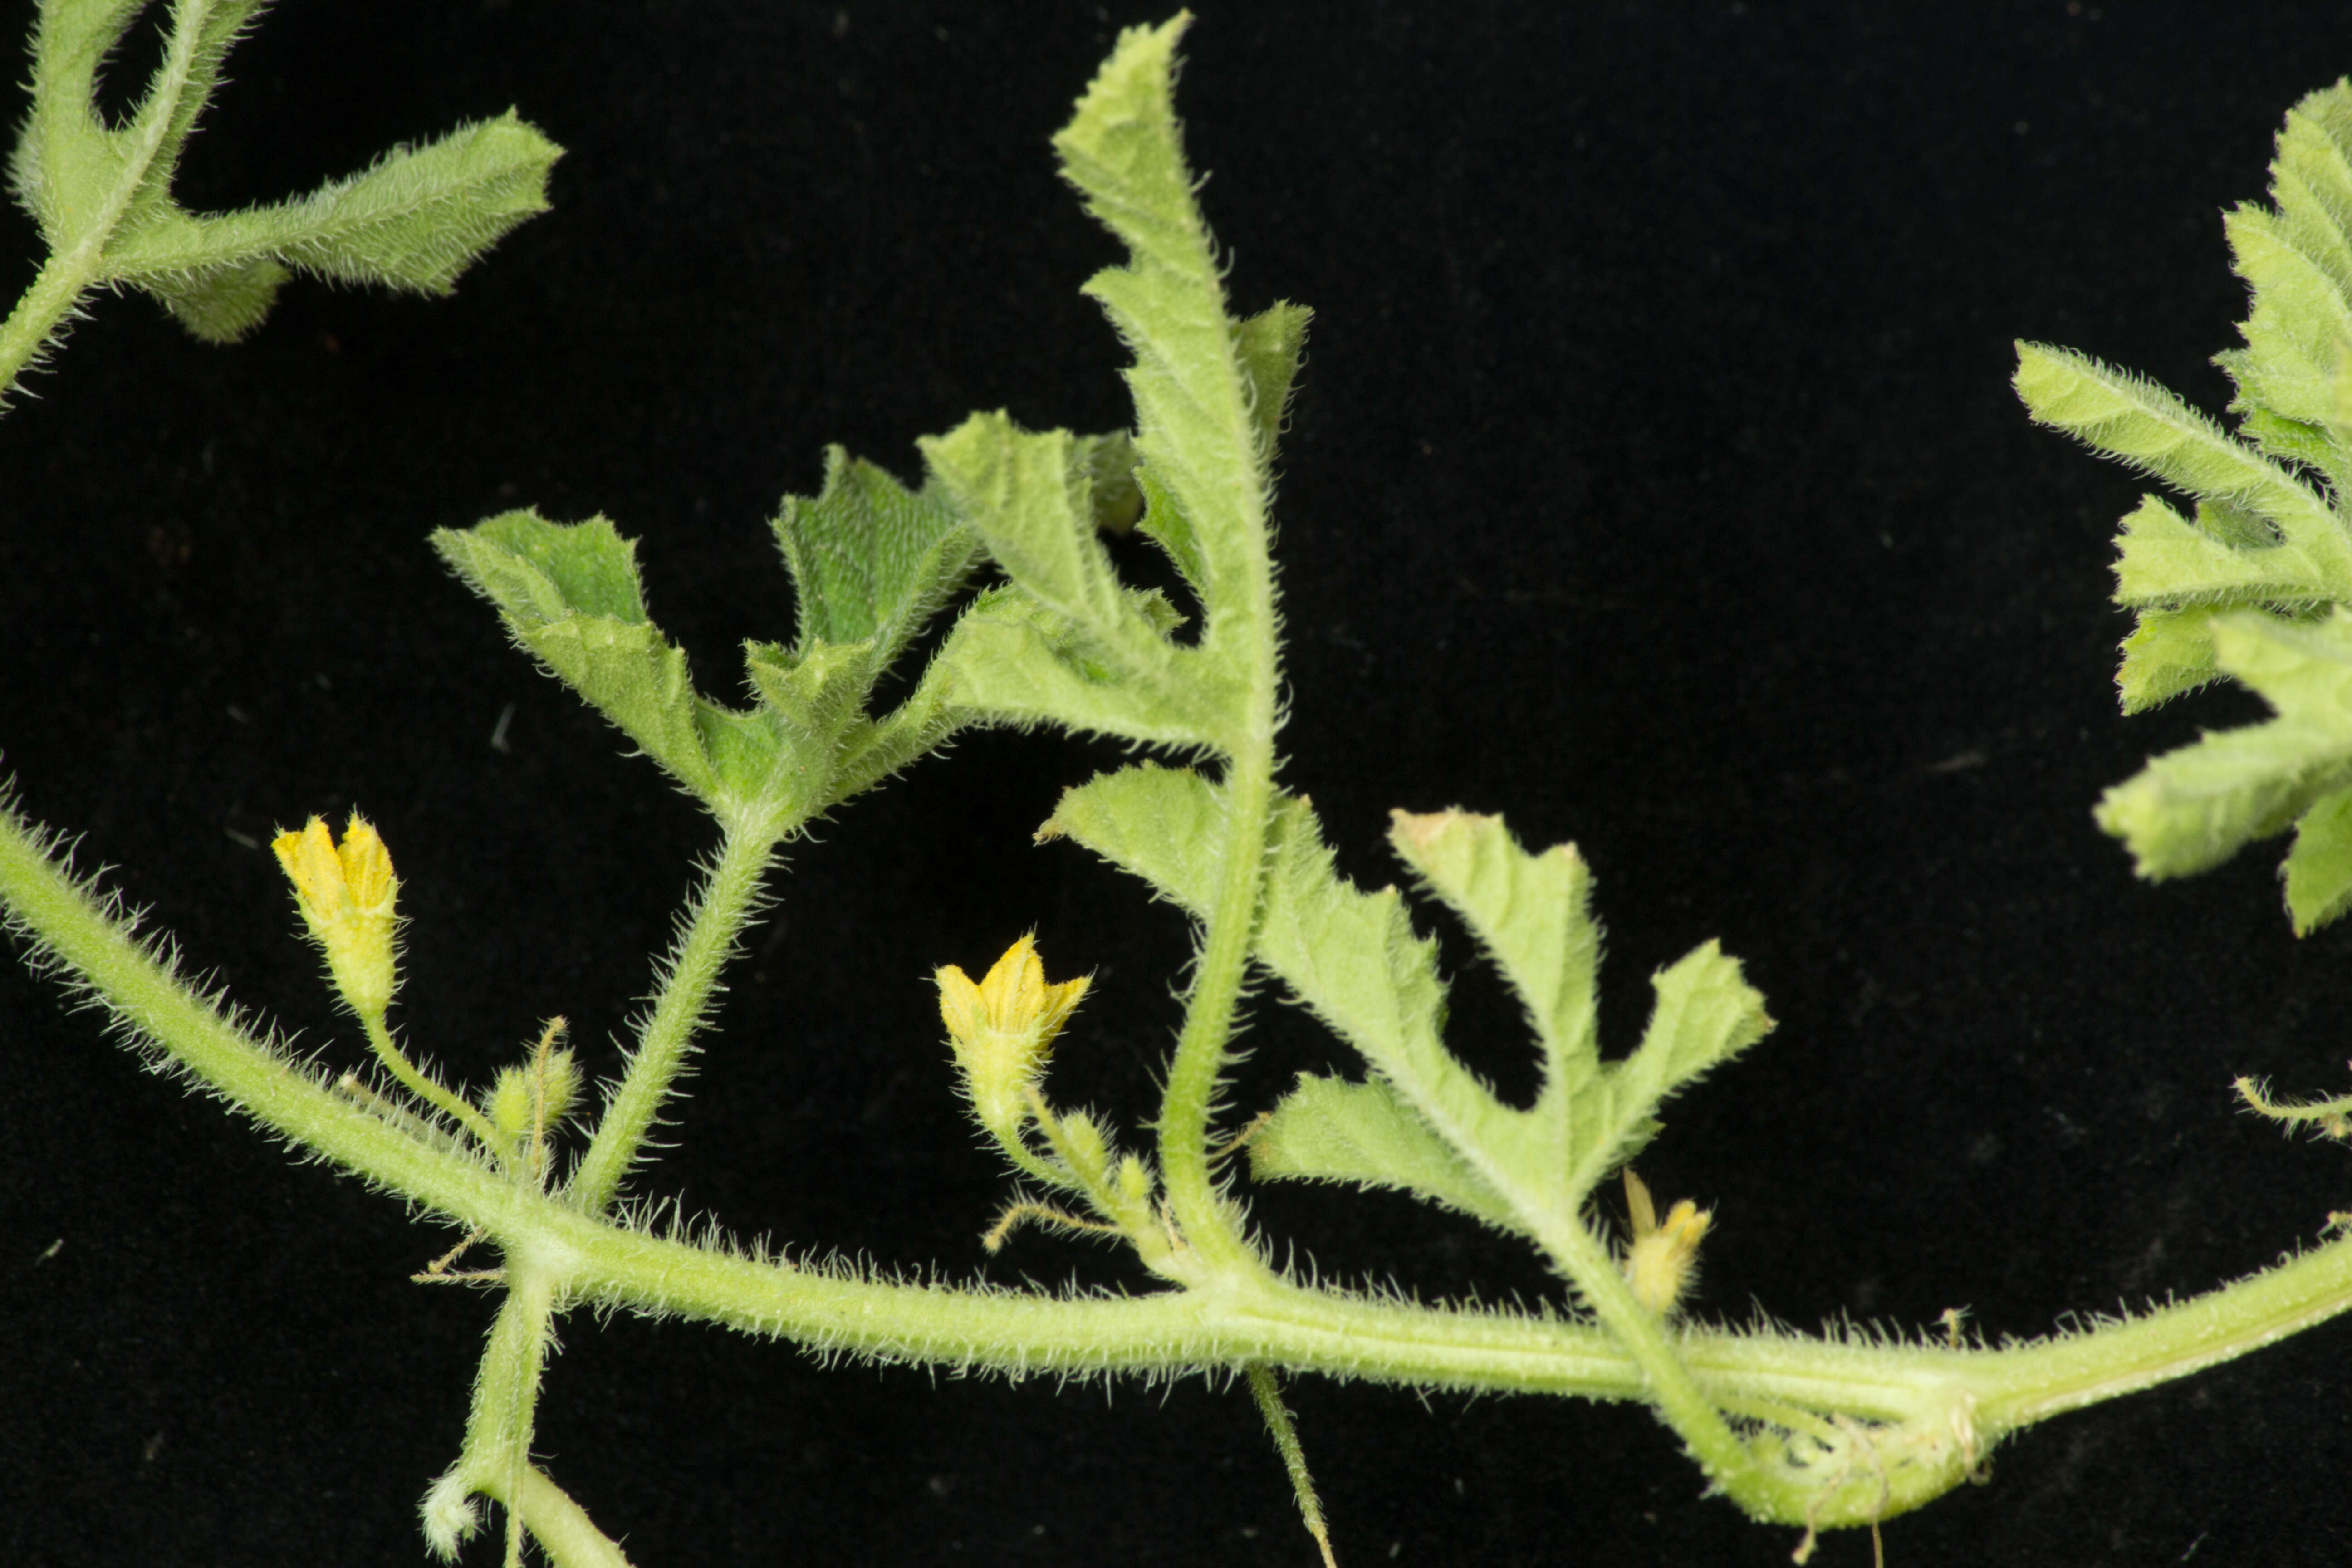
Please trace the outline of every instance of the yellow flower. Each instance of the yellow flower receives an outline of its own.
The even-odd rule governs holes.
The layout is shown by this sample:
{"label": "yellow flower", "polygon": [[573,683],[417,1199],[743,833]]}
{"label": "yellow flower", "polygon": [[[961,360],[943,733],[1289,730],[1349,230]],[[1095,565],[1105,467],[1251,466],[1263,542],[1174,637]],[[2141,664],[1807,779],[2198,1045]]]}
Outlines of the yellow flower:
{"label": "yellow flower", "polygon": [[280,833],[271,847],[297,891],[298,904],[310,932],[325,952],[334,984],[348,1004],[364,1018],[382,1016],[396,986],[394,943],[398,884],[388,851],[374,828],[354,811],[338,847],[323,819],[313,816],[302,831]]}
{"label": "yellow flower", "polygon": [[1042,1070],[1053,1042],[1089,985],[1089,976],[1049,985],[1032,935],[1023,935],[1004,953],[976,985],[959,966],[946,965],[936,972],[942,1017],[982,1124],[1000,1138],[1014,1138],[1028,1110],[1024,1095]]}
{"label": "yellow flower", "polygon": [[1697,1251],[1711,1221],[1711,1212],[1699,1210],[1691,1199],[1677,1201],[1662,1225],[1657,1218],[1652,1196],[1645,1185],[1628,1165],[1622,1173],[1633,1239],[1622,1266],[1635,1296],[1647,1309],[1663,1315],[1673,1311],[1695,1271]]}

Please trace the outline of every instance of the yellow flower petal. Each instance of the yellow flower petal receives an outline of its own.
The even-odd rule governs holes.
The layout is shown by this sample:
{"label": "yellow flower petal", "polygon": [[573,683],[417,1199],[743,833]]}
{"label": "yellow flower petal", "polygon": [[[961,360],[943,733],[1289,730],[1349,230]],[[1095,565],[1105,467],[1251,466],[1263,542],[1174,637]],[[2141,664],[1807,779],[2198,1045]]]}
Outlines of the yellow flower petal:
{"label": "yellow flower petal", "polygon": [[1011,945],[976,985],[959,966],[948,965],[937,971],[941,1016],[982,1121],[1001,1136],[1014,1136],[1027,1113],[1026,1094],[1042,1071],[1053,1042],[1090,984],[1087,976],[1049,985],[1032,934],[1024,934]]}
{"label": "yellow flower petal", "polygon": [[984,1005],[981,990],[958,965],[946,965],[936,971],[935,977],[940,993],[940,1003],[942,1020],[951,1037],[961,1037],[971,1035],[977,1026]]}
{"label": "yellow flower petal", "polygon": [[302,830],[279,834],[271,847],[296,890],[299,908],[310,933],[325,950],[332,979],[346,1001],[363,1016],[381,1016],[396,988],[395,935],[398,882],[388,850],[373,826],[354,811],[339,847],[322,818],[312,816]]}

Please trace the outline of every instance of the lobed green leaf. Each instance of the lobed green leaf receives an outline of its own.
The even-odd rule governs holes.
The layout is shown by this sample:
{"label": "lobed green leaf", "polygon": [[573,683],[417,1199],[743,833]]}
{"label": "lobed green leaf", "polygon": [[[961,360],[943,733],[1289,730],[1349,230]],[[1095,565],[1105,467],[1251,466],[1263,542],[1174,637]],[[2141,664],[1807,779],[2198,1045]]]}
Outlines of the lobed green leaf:
{"label": "lobed green leaf", "polygon": [[709,805],[765,782],[778,762],[776,737],[750,716],[723,709],[695,691],[684,654],[646,617],[633,545],[600,516],[572,526],[552,523],[526,510],[496,516],[467,531],[439,530],[431,538],[436,551],[467,584],[495,605],[518,643],[607,718],[689,792]]}
{"label": "lobed green leaf", "polygon": [[1139,637],[1114,651],[1069,620],[1012,587],[984,593],[958,623],[939,658],[950,673],[950,698],[969,721],[1019,724],[1055,723],[1077,731],[1178,747],[1220,744],[1230,731],[1227,716],[1239,703],[1238,684],[1204,666],[1197,652],[1170,644],[1165,637],[1182,619],[1160,593],[1122,590],[1130,612],[1152,634],[1150,642]]}
{"label": "lobed green leaf", "polygon": [[[746,674],[758,701],[749,711],[729,708],[696,691],[684,656],[648,618],[632,543],[602,518],[562,526],[520,510],[432,536],[436,548],[470,587],[497,606],[517,642],[596,708],[686,788],[715,811],[756,805],[803,820],[866,789],[940,746],[959,723],[946,668],[936,658],[906,701],[878,721],[867,712],[875,683],[969,568],[975,549],[970,532],[936,496],[908,492],[878,469],[833,451],[821,496],[788,499],[776,526],[781,545],[801,587],[801,645],[745,644]],[[827,638],[860,630],[866,635],[847,643]]]}
{"label": "lobed green leaf", "polygon": [[2118,598],[2128,604],[2247,594],[2253,587],[2277,600],[2352,599],[2352,542],[2326,499],[2151,382],[2066,350],[2021,342],[2014,385],[2033,418],[2206,501],[2260,519],[2277,531],[2277,543],[2231,542],[2195,531],[2162,503],[2146,504],[2129,521],[2118,569]]}
{"label": "lobed green leaf", "polygon": [[[1674,1089],[1761,1037],[1771,1023],[1736,964],[1709,943],[1654,979],[1658,1001],[1642,1047],[1622,1063],[1601,1064],[1595,1047],[1591,972],[1599,941],[1583,904],[1586,878],[1572,851],[1528,858],[1492,817],[1404,818],[1397,835],[1430,881],[1470,918],[1528,1005],[1545,1040],[1549,1078],[1536,1106],[1524,1111],[1504,1104],[1443,1045],[1445,987],[1436,974],[1433,944],[1417,935],[1395,888],[1365,894],[1337,875],[1307,802],[1287,796],[1276,805],[1255,957],[1366,1058],[1389,1101],[1334,1091],[1309,1077],[1276,1110],[1266,1172],[1408,1188],[1537,1238],[1575,1216],[1591,1186],[1638,1150],[1655,1131],[1654,1107]],[[1067,836],[1149,882],[1164,896],[1197,914],[1208,905],[1223,792],[1189,771],[1145,765],[1103,775],[1066,794],[1040,837]]]}
{"label": "lobed green leaf", "polygon": [[1595,1001],[1601,932],[1590,913],[1590,869],[1570,844],[1530,857],[1517,845],[1500,818],[1456,811],[1423,815],[1391,812],[1391,847],[1470,928],[1521,1001],[1544,1053],[1546,1093],[1558,1087],[1572,1091],[1599,1073]]}
{"label": "lobed green leaf", "polygon": [[2215,615],[2229,613],[2234,606],[2199,605],[2179,610],[2144,609],[2138,613],[2134,631],[2124,641],[2117,681],[2124,713],[2137,713],[2220,679],[2223,674],[2215,661],[2210,625]]}
{"label": "lobed green leaf", "polygon": [[112,188],[136,155],[131,136],[105,126],[94,108],[97,71],[145,5],[145,0],[43,0],[33,37],[32,108],[11,157],[10,181],[20,204],[34,216],[52,251],[70,248],[103,209],[103,194]]}
{"label": "lobed green leaf", "polygon": [[2341,790],[2318,799],[2297,822],[2294,843],[2282,868],[2285,900],[2295,933],[2302,936],[2341,917],[2352,905],[2352,790]]}
{"label": "lobed green leaf", "polygon": [[74,276],[83,283],[122,283],[151,292],[197,337],[217,342],[237,338],[263,320],[289,268],[339,279],[439,294],[511,227],[546,208],[547,174],[561,151],[513,114],[465,127],[422,147],[395,151],[362,174],[332,182],[297,200],[217,216],[194,216],[175,205],[169,189],[187,139],[218,83],[226,53],[260,8],[259,0],[181,0],[170,9],[164,55],[128,125],[106,125],[93,101],[98,69],[143,7],[113,0],[44,0],[35,42],[34,105],[11,159],[11,183],[55,255],[74,257]]}
{"label": "lobed green leaf", "polygon": [[934,489],[911,492],[885,471],[835,447],[827,447],[823,489],[815,498],[787,497],[772,528],[797,593],[799,656],[805,658],[822,645],[870,645],[876,667],[887,667],[967,578],[979,555],[979,541],[959,510]]}
{"label": "lobed green leaf", "polygon": [[1202,642],[1213,648],[1242,632],[1233,620],[1267,614],[1265,542],[1273,438],[1298,359],[1307,312],[1286,304],[1239,326],[1231,320],[1210,234],[1193,198],[1197,182],[1184,161],[1172,100],[1176,45],[1192,19],[1181,14],[1159,28],[1129,28],[1054,142],[1066,178],[1082,194],[1087,211],[1126,244],[1130,260],[1096,274],[1084,288],[1105,310],[1135,357],[1126,374],[1137,410],[1136,445],[1155,521],[1147,527],[1170,548],[1202,597],[1207,619]]}
{"label": "lobed green leaf", "polygon": [[[1002,412],[976,415],[950,434],[919,443],[935,482],[1014,582],[1018,593],[985,595],[960,622],[941,656],[954,668],[953,700],[973,717],[1021,723],[1050,721],[1086,731],[1180,746],[1229,747],[1237,730],[1244,688],[1223,659],[1169,640],[1181,618],[1162,595],[1122,587],[1099,539],[1092,478],[1098,447],[1063,431],[1024,433]],[[1140,482],[1157,507],[1156,481],[1147,470]]]}
{"label": "lobed green leaf", "polygon": [[[2352,784],[2352,613],[2337,608],[2326,621],[2301,626],[2245,610],[2210,617],[2209,628],[2216,667],[2261,693],[2278,712],[2269,722],[2207,735],[2197,742],[2154,759],[2141,773],[2105,793],[2095,814],[2102,828],[2125,841],[2141,875],[2154,879],[2189,874],[2216,865],[2249,842],[2283,832],[2321,800]],[[2315,910],[2326,906],[2327,839],[2323,827],[2306,872],[2305,903]]]}
{"label": "lobed green leaf", "polygon": [[1301,1074],[1296,1086],[1250,1134],[1247,1142],[1253,1174],[1260,1180],[1312,1180],[1401,1190],[1468,1215],[1507,1233],[1522,1228],[1507,1203],[1380,1079],[1356,1084],[1312,1073]]}
{"label": "lobed green leaf", "polygon": [[460,128],[425,146],[390,153],[365,173],[330,183],[299,200],[226,215],[196,216],[162,201],[144,212],[107,249],[106,276],[166,294],[179,277],[275,261],[335,280],[434,294],[451,292],[457,276],[519,224],[547,209],[546,181],[562,151],[510,111],[494,120]]}
{"label": "lobed green leaf", "polygon": [[2343,285],[2327,262],[2305,248],[2310,233],[2262,208],[2241,206],[2224,217],[2236,269],[2252,289],[2252,307],[2241,330],[2248,347],[2216,358],[2237,384],[2242,406],[2260,406],[2290,420],[2317,422],[2331,417],[2336,344],[2352,338],[2352,306],[2347,305]]}
{"label": "lobed green leaf", "polygon": [[1092,454],[1066,431],[1024,432],[1002,411],[974,415],[948,435],[918,442],[933,481],[973,527],[996,562],[1037,603],[1108,644],[1116,644],[1141,628],[1097,534],[1092,493]]}

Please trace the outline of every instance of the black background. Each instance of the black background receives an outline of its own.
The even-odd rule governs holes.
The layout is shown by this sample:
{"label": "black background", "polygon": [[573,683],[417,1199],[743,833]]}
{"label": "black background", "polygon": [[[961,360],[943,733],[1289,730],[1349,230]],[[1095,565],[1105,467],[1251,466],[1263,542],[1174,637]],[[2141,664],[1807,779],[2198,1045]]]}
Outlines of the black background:
{"label": "black background", "polygon": [[[2231,1077],[2342,1087],[2352,926],[2295,942],[2265,852],[2188,884],[2139,886],[2087,808],[2147,754],[2261,710],[2225,693],[2126,722],[2114,713],[2108,536],[2139,486],[2025,421],[2006,385],[2016,336],[2057,340],[2147,372],[2213,409],[2242,302],[2216,214],[2255,196],[2284,109],[2352,65],[2342,7],[2035,4],[1957,7],[1213,5],[1193,35],[1180,99],[1240,308],[1295,297],[1318,311],[1286,460],[1279,548],[1291,645],[1287,780],[1315,796],[1352,875],[1385,881],[1388,808],[1503,810],[1531,844],[1574,837],[1594,864],[1612,942],[1603,1022],[1620,1048],[1640,1026],[1649,972],[1709,935],[1746,960],[1782,1025],[1763,1048],[1680,1100],[1645,1167],[1654,1188],[1714,1205],[1701,1311],[1920,1327],[1957,1305],[1993,1336],[2213,1284],[2265,1264],[2347,1202],[2341,1151],[2284,1142],[2231,1109]],[[265,850],[271,828],[361,804],[381,823],[405,880],[409,1037],[475,1082],[559,1010],[604,1066],[709,828],[559,687],[535,674],[424,547],[425,532],[520,503],[638,535],[653,609],[713,689],[732,690],[736,641],[790,630],[790,597],[763,521],[835,441],[909,473],[913,438],[997,405],[1034,426],[1120,424],[1119,351],[1076,286],[1114,253],[1056,184],[1045,143],[1132,5],[289,3],[242,48],[181,188],[200,207],[274,197],[511,102],[566,147],[554,204],[440,302],[296,288],[247,344],[201,348],[142,299],[102,300],[0,426],[0,741],[30,812],[65,828],[240,999],[354,1060]],[[448,1238],[160,1079],[12,963],[0,976],[0,1544],[15,1563],[417,1561],[415,1500],[455,1454],[489,1301],[405,1282]],[[1039,1237],[987,1263],[976,1241],[1008,1185],[960,1118],[927,972],[982,964],[1034,922],[1053,970],[1099,977],[1055,1068],[1056,1095],[1140,1121],[1172,1028],[1181,922],[1076,848],[1027,843],[1059,789],[1120,753],[1045,735],[971,737],[798,848],[652,1184],[740,1232],[954,1276],[1133,1282],[1113,1254]],[[688,1324],[569,1322],[539,1429],[551,1468],[645,1566],[740,1561],[1306,1564],[1312,1556],[1248,1400],[1232,1389],[1016,1386],[843,1367]],[[2335,1327],[2224,1370],[2039,1428],[2000,1451],[1992,1479],[1888,1528],[1894,1563],[2336,1562],[2352,1535],[2335,1505],[2352,1450]],[[1307,1382],[1292,1396],[1348,1563],[1777,1563],[1795,1542],[1714,1500],[1643,1411]],[[1394,1198],[1267,1190],[1259,1218],[1328,1271],[1444,1295],[1557,1295],[1525,1249]],[[1513,1010],[1451,931],[1457,1048],[1514,1094],[1533,1077]],[[1344,1050],[1269,1000],[1235,1099],[1250,1110]],[[34,235],[10,214],[0,248],[30,279]]]}

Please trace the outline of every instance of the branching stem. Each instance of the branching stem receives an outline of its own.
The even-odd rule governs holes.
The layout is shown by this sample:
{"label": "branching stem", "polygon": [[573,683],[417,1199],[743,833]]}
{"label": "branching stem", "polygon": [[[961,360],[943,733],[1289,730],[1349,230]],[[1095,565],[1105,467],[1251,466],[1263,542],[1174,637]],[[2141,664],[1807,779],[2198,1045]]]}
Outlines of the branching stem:
{"label": "branching stem", "polygon": [[27,365],[37,359],[85,294],[103,276],[106,250],[165,146],[192,72],[197,46],[214,0],[188,0],[172,8],[173,26],[164,58],[151,84],[113,178],[65,250],[52,254],[0,328],[0,398],[5,398]]}
{"label": "branching stem", "polygon": [[694,1037],[708,1014],[723,966],[756,906],[759,887],[777,844],[793,826],[774,814],[722,818],[723,835],[718,857],[691,902],[683,931],[667,962],[623,1079],[611,1094],[593,1138],[567,1189],[570,1200],[586,1214],[601,1214],[612,1204],[683,1068]]}
{"label": "branching stem", "polygon": [[[1221,1275],[1213,1290],[1173,1289],[1128,1300],[1071,1299],[879,1280],[735,1258],[616,1226],[499,1173],[464,1153],[421,1141],[269,1050],[176,979],[52,863],[21,818],[0,813],[0,897],[18,929],[88,984],[118,1017],[264,1125],[466,1226],[478,1226],[534,1274],[513,1310],[529,1315],[533,1297],[681,1314],[837,1352],[1004,1373],[1161,1373],[1263,1365],[1421,1386],[1660,1401],[1660,1381],[1608,1330],[1554,1318],[1416,1306],[1299,1287],[1263,1271]],[[2007,1433],[2045,1418],[2196,1373],[2352,1310],[2352,1238],[2336,1240],[2224,1289],[2090,1331],[2012,1349],[1850,1343],[1763,1332],[1677,1330],[1671,1348],[1703,1403],[1740,1409],[1768,1402],[1864,1421],[1951,1431],[1969,1464]],[[1858,1488],[1851,1516],[1824,1508],[1818,1524],[1865,1523],[1878,1506],[1875,1484]],[[1772,1517],[1805,1523],[1766,1500],[1741,1500]],[[1968,1471],[1959,1464],[1937,1485],[1956,1484]],[[528,1361],[528,1338],[505,1355]]]}

